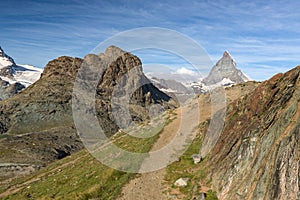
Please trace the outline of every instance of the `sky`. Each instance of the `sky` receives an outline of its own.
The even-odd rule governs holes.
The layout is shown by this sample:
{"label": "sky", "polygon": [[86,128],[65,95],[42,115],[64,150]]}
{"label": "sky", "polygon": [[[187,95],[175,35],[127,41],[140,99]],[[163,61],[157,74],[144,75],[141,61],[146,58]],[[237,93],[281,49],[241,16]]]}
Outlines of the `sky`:
{"label": "sky", "polygon": [[[186,2],[181,0],[165,1],[133,1],[129,0],[123,1],[88,1],[78,0],[69,1],[31,0],[25,1],[11,0],[9,1],[0,1],[0,45],[18,64],[31,64],[42,68],[51,60],[63,55],[82,57],[92,51],[98,44],[115,35],[131,29],[147,27],[155,27],[173,30],[189,37],[202,46],[214,63],[220,58],[225,50],[229,51],[237,63],[239,69],[255,80],[264,80],[280,72],[284,72],[300,64],[300,13],[298,9],[300,5],[300,1],[228,1],[192,1]],[[152,61],[159,64],[163,56],[149,53],[137,53],[145,64]],[[185,66],[178,64],[174,70],[177,74],[192,73],[192,70]],[[173,57],[169,55],[162,63],[168,66],[168,59],[172,63]]]}

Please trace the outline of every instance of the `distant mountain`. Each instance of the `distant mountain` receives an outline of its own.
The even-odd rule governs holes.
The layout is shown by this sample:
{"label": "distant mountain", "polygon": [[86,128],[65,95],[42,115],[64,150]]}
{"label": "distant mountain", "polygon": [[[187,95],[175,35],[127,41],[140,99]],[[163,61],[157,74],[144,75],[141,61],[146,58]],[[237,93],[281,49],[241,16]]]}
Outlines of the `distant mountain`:
{"label": "distant mountain", "polygon": [[195,81],[186,83],[182,83],[178,81],[170,79],[166,80],[162,78],[149,77],[153,84],[161,90],[165,92],[177,94],[189,94],[193,93],[193,92],[197,94],[206,93],[213,89],[217,87],[224,86],[230,86],[236,84],[243,83],[252,80],[240,70],[236,68],[236,63],[232,57],[229,52],[225,51],[222,58],[213,66],[209,74],[206,78],[202,79],[199,81]]}
{"label": "distant mountain", "polygon": [[5,54],[4,50],[0,47],[0,69],[8,66],[14,66],[16,65],[13,59],[9,56]]}
{"label": "distant mountain", "polygon": [[39,79],[43,69],[37,68],[30,65],[17,65],[14,60],[14,59],[7,55],[1,47],[0,48],[0,82],[1,80],[0,89],[0,99],[5,99],[13,96],[26,87],[27,87]]}
{"label": "distant mountain", "polygon": [[236,64],[236,63],[228,51],[225,51],[222,58],[221,58],[211,70],[208,76],[209,77],[204,78],[203,81],[206,85],[211,85],[216,84],[222,82],[222,81],[227,83],[231,82],[236,83],[241,83],[252,80],[244,74],[241,70],[237,69]]}
{"label": "distant mountain", "polygon": [[199,94],[208,92],[214,88],[224,86],[224,87],[231,86],[235,84],[243,83],[252,80],[240,70],[236,67],[236,63],[228,51],[225,51],[222,57],[212,68],[208,76],[201,81],[199,82],[193,82],[189,84],[190,86],[194,91],[194,92]]}
{"label": "distant mountain", "polygon": [[192,91],[187,88],[186,86],[179,82],[175,80],[169,79],[165,79],[154,77],[152,77],[148,76],[148,77],[153,84],[162,91],[168,93],[184,94],[188,94],[192,92]]}

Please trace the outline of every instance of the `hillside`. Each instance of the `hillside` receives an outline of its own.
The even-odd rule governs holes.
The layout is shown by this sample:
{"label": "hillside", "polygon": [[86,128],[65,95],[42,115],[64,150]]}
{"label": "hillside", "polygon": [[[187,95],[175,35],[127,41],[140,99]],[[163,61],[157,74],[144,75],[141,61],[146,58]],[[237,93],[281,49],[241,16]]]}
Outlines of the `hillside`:
{"label": "hillside", "polygon": [[226,124],[219,140],[212,152],[208,162],[210,169],[212,184],[221,199],[300,199],[299,180],[299,172],[300,148],[299,144],[300,110],[299,100],[300,94],[299,86],[300,82],[300,66],[282,74],[277,74],[269,80],[262,83],[251,93],[233,102],[228,108]]}
{"label": "hillside", "polygon": [[[103,165],[90,155],[84,149],[78,153],[73,154],[46,167],[29,176],[26,176],[7,183],[3,182],[0,186],[1,197],[9,195],[9,199],[19,199],[28,196],[31,198],[78,199],[90,198],[119,199],[123,199],[137,197],[141,199],[160,199],[161,195],[167,195],[162,197],[172,197],[173,193],[167,189],[174,183],[166,185],[165,178],[168,174],[168,168],[153,172],[139,175],[115,171]],[[169,119],[163,130],[158,134],[145,140],[137,138],[122,135],[117,135],[113,137],[113,142],[122,148],[129,149],[134,152],[141,151],[157,150],[169,143],[173,138],[179,128],[181,120],[181,109],[177,109],[168,113],[167,118]],[[226,89],[227,101],[229,103],[242,95],[244,95],[253,90],[259,83],[248,82],[243,84],[234,86]],[[201,121],[205,121],[210,115],[210,99],[208,94],[202,94],[191,103],[196,104],[198,99],[201,108],[206,108],[202,112]],[[183,168],[181,172],[173,171],[177,176],[172,176],[172,180],[177,177],[186,172]],[[186,105],[187,111],[192,110],[194,106]],[[140,132],[148,130],[141,126]],[[190,163],[190,156],[187,158]],[[51,187],[51,190],[44,189]],[[190,126],[187,122],[186,126]]]}
{"label": "hillside", "polygon": [[227,107],[225,126],[217,143],[208,156],[199,164],[195,165],[192,161],[191,156],[198,153],[209,124],[209,120],[199,124],[198,137],[178,163],[174,163],[168,167],[168,172],[166,176],[169,185],[174,183],[177,178],[184,177],[190,177],[187,188],[170,188],[170,192],[176,194],[180,199],[188,197],[197,196],[204,192],[210,195],[215,192],[219,199],[299,199],[300,195],[299,186],[299,154],[300,150],[299,141],[299,124],[300,126],[299,116],[300,112],[299,101],[300,66],[293,69],[283,74],[277,74],[269,80],[263,82],[250,92],[246,93],[230,103]]}
{"label": "hillside", "polygon": [[[78,69],[82,66],[83,62],[87,62],[91,59],[101,60],[100,65],[97,65],[101,78],[98,83],[96,92],[96,105],[97,115],[99,122],[103,127],[106,134],[110,136],[117,132],[119,128],[113,118],[111,110],[111,98],[114,87],[129,70],[134,69],[138,73],[133,73],[131,77],[122,82],[124,88],[129,87],[131,84],[136,85],[142,80],[146,78],[142,71],[142,64],[139,58],[116,47],[112,46],[107,49],[105,53],[99,56],[95,55],[88,55],[83,59],[64,56],[51,61],[47,64],[39,80],[13,97],[0,102],[0,131],[2,139],[0,141],[0,151],[3,152],[0,156],[0,160],[4,167],[0,168],[2,177],[1,179],[29,172],[69,155],[83,148],[82,142],[80,140],[74,127],[72,112],[72,100],[73,86]],[[148,81],[145,85],[138,87],[132,95],[130,104],[132,109],[131,116],[134,121],[140,123],[148,119],[149,115],[146,104],[149,106],[155,103],[161,104],[165,108],[171,108],[176,105],[170,97],[157,89]],[[20,173],[10,166],[18,166]]]}

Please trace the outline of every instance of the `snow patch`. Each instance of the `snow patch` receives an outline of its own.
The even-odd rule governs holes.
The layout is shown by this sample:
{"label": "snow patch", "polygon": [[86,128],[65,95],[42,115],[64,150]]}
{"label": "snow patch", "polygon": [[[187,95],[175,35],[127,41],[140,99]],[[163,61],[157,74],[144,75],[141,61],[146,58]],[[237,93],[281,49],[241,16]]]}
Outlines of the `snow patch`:
{"label": "snow patch", "polygon": [[43,69],[39,68],[29,65],[18,65],[15,67],[13,67],[14,71],[13,76],[12,78],[4,77],[5,76],[0,76],[3,80],[7,81],[11,84],[18,82],[22,84],[26,87],[27,87],[35,82],[40,78],[41,74],[43,71]]}

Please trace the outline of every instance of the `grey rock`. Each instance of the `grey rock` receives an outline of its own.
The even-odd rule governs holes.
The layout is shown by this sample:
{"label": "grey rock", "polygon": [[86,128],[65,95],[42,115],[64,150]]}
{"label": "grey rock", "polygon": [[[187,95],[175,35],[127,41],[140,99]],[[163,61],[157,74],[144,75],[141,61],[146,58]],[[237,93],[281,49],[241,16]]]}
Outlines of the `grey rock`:
{"label": "grey rock", "polygon": [[191,156],[194,162],[194,164],[197,164],[201,162],[202,160],[202,156],[199,154],[194,154]]}
{"label": "grey rock", "polygon": [[197,198],[197,200],[205,200],[206,198],[206,194],[204,193],[200,193]]}
{"label": "grey rock", "polygon": [[174,185],[180,187],[186,187],[188,184],[189,178],[179,178],[179,179],[175,181]]}

